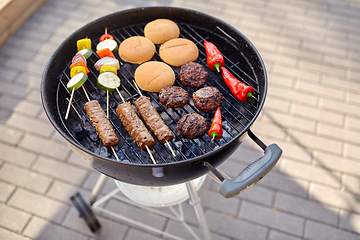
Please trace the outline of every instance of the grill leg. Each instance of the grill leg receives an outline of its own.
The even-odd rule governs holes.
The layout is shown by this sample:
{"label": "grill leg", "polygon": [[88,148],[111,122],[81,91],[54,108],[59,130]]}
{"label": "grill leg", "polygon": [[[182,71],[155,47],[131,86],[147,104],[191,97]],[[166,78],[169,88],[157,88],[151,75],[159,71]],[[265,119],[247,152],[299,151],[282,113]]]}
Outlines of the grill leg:
{"label": "grill leg", "polygon": [[102,174],[101,174],[98,179],[91,193],[90,204],[90,206],[92,206],[96,200],[106,181],[106,175]]}
{"label": "grill leg", "polygon": [[195,213],[198,220],[200,229],[201,229],[202,235],[204,240],[211,240],[211,235],[208,226],[201,203],[201,201],[198,195],[193,181],[189,181],[191,182],[186,182],[187,187],[189,194],[190,199],[190,203],[194,208]]}

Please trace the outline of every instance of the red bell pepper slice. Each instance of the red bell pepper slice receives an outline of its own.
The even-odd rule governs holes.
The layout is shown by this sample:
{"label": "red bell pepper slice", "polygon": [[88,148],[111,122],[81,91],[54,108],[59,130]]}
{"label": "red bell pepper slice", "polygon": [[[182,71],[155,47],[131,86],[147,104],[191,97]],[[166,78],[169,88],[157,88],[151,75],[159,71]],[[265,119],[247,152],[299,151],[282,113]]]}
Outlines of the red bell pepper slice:
{"label": "red bell pepper slice", "polygon": [[109,48],[105,48],[97,51],[96,52],[100,58],[109,57],[115,58],[115,56],[112,51]]}

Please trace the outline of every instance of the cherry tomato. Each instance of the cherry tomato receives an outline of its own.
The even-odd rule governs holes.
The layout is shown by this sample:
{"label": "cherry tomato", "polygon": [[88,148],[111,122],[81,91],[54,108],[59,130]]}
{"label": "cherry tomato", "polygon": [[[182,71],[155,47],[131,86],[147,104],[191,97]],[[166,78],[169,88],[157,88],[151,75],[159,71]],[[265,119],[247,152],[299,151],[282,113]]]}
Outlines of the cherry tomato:
{"label": "cherry tomato", "polygon": [[108,34],[103,34],[100,39],[99,42],[103,41],[104,40],[109,39],[113,40],[114,38],[112,35]]}

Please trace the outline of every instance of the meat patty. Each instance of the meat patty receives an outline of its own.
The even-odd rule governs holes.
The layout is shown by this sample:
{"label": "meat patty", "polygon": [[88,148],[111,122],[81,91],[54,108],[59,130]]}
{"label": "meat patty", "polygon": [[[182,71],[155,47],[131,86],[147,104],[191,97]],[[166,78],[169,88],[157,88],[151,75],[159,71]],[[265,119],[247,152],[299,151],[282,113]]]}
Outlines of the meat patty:
{"label": "meat patty", "polygon": [[223,101],[223,96],[216,88],[211,86],[207,86],[207,87],[202,88],[197,91],[193,93],[193,100],[195,107],[199,110],[204,112],[208,112],[212,111],[216,109],[220,106]]}
{"label": "meat patty", "polygon": [[152,150],[155,144],[155,140],[154,139],[150,133],[136,113],[132,106],[130,102],[125,102],[123,103],[118,105],[116,109],[116,112],[123,125],[130,135],[141,149],[144,150],[146,149],[146,145],[150,150]]}
{"label": "meat patty", "polygon": [[192,88],[198,88],[204,86],[205,83],[208,78],[208,74],[205,69],[202,65],[194,62],[190,62],[183,65],[182,66],[180,72],[180,79],[183,84]]}
{"label": "meat patty", "polygon": [[161,143],[163,144],[167,142],[172,141],[174,137],[173,134],[169,128],[165,123],[159,114],[151,103],[149,98],[145,96],[141,96],[136,100],[134,104],[135,106],[138,110],[141,116],[144,120],[146,124],[150,129],[156,136]]}
{"label": "meat patty", "polygon": [[201,137],[207,132],[208,126],[208,125],[205,118],[199,114],[195,113],[190,113],[181,117],[177,124],[177,131],[184,137],[188,139],[192,139]]}
{"label": "meat patty", "polygon": [[89,117],[92,124],[96,132],[103,143],[105,147],[113,147],[119,144],[119,139],[118,139],[114,130],[110,122],[101,106],[97,100],[93,100],[88,102],[84,105],[84,109]]}
{"label": "meat patty", "polygon": [[171,87],[166,87],[160,90],[159,95],[159,99],[160,101],[165,107],[170,108],[177,108],[182,107],[190,101],[190,96],[188,92],[182,88],[177,86],[169,86]]}

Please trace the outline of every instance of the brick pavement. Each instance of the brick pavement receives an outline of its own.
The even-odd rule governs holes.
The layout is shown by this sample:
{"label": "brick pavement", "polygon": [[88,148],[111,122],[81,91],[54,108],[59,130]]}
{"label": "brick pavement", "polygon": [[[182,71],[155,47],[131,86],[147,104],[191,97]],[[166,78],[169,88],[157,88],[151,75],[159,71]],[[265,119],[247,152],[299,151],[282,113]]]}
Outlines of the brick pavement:
{"label": "brick pavement", "polygon": [[[284,152],[279,164],[260,182],[240,195],[227,200],[217,193],[218,185],[209,178],[199,192],[214,239],[226,240],[233,239],[285,240],[310,239],[319,240],[360,239],[360,72],[360,5],[358,1],[322,0],[317,1],[295,0],[246,0],[194,0],[125,1],[117,0],[47,0],[39,9],[0,49],[0,239],[28,240],[33,239],[82,239],[86,240],[103,239],[162,239],[156,235],[150,234],[108,216],[98,216],[103,228],[98,234],[91,234],[68,199],[78,190],[87,200],[99,174],[91,170],[81,159],[77,158],[51,126],[41,107],[39,87],[42,72],[52,53],[67,36],[87,22],[112,12],[136,7],[161,5],[190,8],[210,14],[223,20],[236,27],[252,41],[264,59],[269,77],[269,91],[264,109],[252,129],[265,143],[277,143]],[[159,226],[172,233],[179,233],[189,240],[188,235],[174,221],[135,209],[115,200],[109,203],[109,208],[134,216],[155,226]],[[252,160],[262,155],[258,148],[247,138],[242,145],[220,168],[231,176],[235,175]],[[198,231],[196,219],[190,205],[185,202],[184,209],[190,226]],[[115,187],[114,181],[108,180],[102,192],[107,193]]]}

